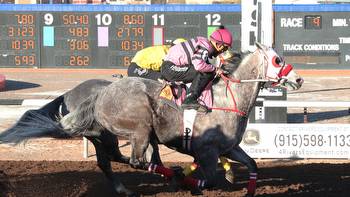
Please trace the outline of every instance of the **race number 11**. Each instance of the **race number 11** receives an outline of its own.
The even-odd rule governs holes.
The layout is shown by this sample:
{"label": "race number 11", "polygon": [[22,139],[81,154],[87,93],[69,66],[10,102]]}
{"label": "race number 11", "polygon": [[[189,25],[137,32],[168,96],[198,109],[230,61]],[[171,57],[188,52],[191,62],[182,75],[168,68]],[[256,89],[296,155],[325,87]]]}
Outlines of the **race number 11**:
{"label": "race number 11", "polygon": [[159,25],[163,26],[164,24],[164,14],[159,14],[161,15],[155,14],[153,16],[152,14],[153,21],[153,25],[155,26]]}

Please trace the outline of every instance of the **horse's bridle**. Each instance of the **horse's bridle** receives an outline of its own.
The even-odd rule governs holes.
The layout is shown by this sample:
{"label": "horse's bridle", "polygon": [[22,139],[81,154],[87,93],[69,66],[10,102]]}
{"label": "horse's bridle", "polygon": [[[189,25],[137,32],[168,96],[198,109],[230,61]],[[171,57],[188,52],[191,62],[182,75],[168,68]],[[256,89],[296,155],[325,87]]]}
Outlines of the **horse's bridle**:
{"label": "horse's bridle", "polygon": [[[267,68],[264,67],[268,67],[268,56],[265,52],[264,50],[258,49],[260,54],[262,54],[264,58],[263,59],[261,63],[263,66],[262,72],[264,76],[261,76],[261,72],[259,72],[259,75],[257,79],[251,79],[245,80],[237,79],[230,77],[226,76],[222,73],[218,76],[225,82],[226,88],[229,92],[231,96],[233,102],[233,106],[232,108],[228,107],[212,107],[208,109],[215,110],[220,110],[228,112],[232,112],[237,113],[242,116],[247,116],[246,112],[242,111],[237,108],[237,104],[232,90],[229,83],[231,82],[234,83],[242,83],[261,82],[270,82],[277,83],[280,81],[275,79],[269,78],[267,78]],[[219,56],[221,63],[221,65],[225,63],[225,59],[221,56]],[[283,69],[284,65],[281,69],[281,73]]]}

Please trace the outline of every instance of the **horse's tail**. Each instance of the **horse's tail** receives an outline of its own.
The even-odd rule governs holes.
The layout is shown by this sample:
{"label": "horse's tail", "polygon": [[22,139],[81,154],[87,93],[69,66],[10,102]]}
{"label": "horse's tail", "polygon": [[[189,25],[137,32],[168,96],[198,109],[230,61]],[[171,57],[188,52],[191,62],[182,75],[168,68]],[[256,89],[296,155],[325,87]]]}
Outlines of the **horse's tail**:
{"label": "horse's tail", "polygon": [[[75,110],[71,112],[67,115],[62,118],[60,122],[62,126],[65,130],[67,133],[68,131],[70,135],[75,136],[90,135],[94,135],[93,131],[94,132],[99,132],[99,131],[101,127],[97,121],[96,122],[94,114],[95,108],[95,103],[98,96],[98,94],[96,93],[90,96],[80,104],[78,106]],[[85,132],[88,131],[89,133]]]}
{"label": "horse's tail", "polygon": [[69,137],[69,135],[63,130],[58,121],[60,117],[59,110],[60,105],[63,103],[65,97],[61,96],[51,102],[36,110],[29,110],[25,112],[15,125],[1,133],[0,134],[0,143],[12,143],[17,144],[27,140],[30,138],[42,137],[46,137],[63,138]]}

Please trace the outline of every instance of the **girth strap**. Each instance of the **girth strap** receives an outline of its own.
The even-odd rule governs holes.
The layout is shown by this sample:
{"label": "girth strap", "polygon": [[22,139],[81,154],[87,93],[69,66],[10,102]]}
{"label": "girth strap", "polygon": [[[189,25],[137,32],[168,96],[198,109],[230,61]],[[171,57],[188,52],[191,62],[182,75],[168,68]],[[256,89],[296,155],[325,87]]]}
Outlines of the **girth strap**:
{"label": "girth strap", "polygon": [[172,83],[171,86],[172,92],[175,99],[177,99],[181,98],[183,91],[182,93],[183,89],[184,88],[187,92],[187,86],[184,84],[180,84]]}

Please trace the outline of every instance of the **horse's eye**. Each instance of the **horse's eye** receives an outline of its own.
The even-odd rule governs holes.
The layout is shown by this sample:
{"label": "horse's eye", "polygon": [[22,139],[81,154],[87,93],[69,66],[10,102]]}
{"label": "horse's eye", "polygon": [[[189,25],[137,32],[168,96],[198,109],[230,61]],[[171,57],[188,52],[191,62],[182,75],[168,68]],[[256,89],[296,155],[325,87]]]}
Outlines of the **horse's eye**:
{"label": "horse's eye", "polygon": [[275,55],[272,59],[272,63],[274,67],[278,68],[282,66],[280,65],[282,61],[280,57],[276,56]]}
{"label": "horse's eye", "polygon": [[281,63],[282,62],[280,58],[278,57],[276,57],[275,60],[275,62],[277,65]]}

